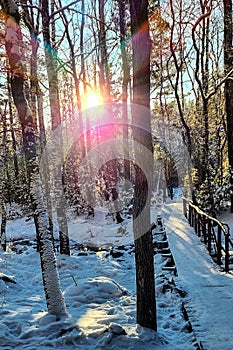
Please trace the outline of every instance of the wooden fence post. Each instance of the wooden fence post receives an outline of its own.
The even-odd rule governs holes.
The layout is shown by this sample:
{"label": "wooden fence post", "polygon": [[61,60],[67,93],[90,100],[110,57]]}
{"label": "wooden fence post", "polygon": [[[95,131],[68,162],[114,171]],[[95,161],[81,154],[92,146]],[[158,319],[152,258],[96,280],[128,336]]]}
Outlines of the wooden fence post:
{"label": "wooden fence post", "polygon": [[193,226],[192,221],[192,209],[190,203],[189,206],[189,219],[188,217],[190,226]]}
{"label": "wooden fence post", "polygon": [[222,247],[221,236],[222,236],[221,233],[222,231],[220,226],[218,224],[217,237],[217,264],[220,265],[221,265],[222,261],[221,263],[221,245]]}
{"label": "wooden fence post", "polygon": [[[203,237],[203,241],[205,245],[206,245],[210,255],[213,257],[214,252],[215,261],[219,266],[223,265],[222,261],[222,257],[225,257],[224,270],[229,273],[230,267],[230,250],[233,249],[233,243],[231,239],[229,226],[227,224],[219,222],[217,219],[208,215],[185,199],[183,197],[183,211],[184,215],[188,220],[191,227],[193,227],[198,237]],[[215,226],[217,228],[215,231]]]}
{"label": "wooden fence post", "polygon": [[208,234],[207,232],[208,237],[207,244],[207,248],[210,254],[211,252],[211,227],[212,229],[211,225],[211,221],[208,217],[207,221],[208,229]]}
{"label": "wooden fence post", "polygon": [[196,234],[199,233],[197,231],[198,217],[196,210],[194,208],[194,226]]}
{"label": "wooden fence post", "polygon": [[229,272],[229,232],[225,238],[225,272]]}
{"label": "wooden fence post", "polygon": [[187,218],[187,202],[185,198],[183,198],[183,213],[186,218]]}
{"label": "wooden fence post", "polygon": [[197,233],[198,237],[201,237],[201,216],[198,212],[196,215],[197,215]]}
{"label": "wooden fence post", "polygon": [[202,215],[202,232],[204,240],[204,244],[206,245],[207,244],[207,240],[206,225],[206,219],[205,215]]}

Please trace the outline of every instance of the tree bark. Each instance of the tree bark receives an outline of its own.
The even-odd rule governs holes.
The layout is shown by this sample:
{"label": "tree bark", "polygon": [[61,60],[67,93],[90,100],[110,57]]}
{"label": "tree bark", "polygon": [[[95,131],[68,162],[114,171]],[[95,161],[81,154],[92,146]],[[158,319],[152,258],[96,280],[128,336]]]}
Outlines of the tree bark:
{"label": "tree bark", "polygon": [[[109,117],[111,115],[110,122],[107,126],[110,138],[114,139],[116,136],[116,132],[115,128],[113,124],[114,118],[112,107],[111,86],[109,70],[108,61],[108,55],[106,41],[106,35],[105,12],[105,0],[98,0],[99,8],[99,41],[100,69],[99,73],[100,81],[100,87],[104,103],[105,103],[108,110]],[[104,171],[105,172],[104,176],[106,189],[109,194],[110,200],[114,202],[118,196],[116,187],[117,185],[117,170],[116,166],[118,160],[114,159],[109,161],[105,164]],[[117,223],[121,223],[123,220],[120,213],[115,206],[115,212],[113,216]]]}
{"label": "tree bark", "polygon": [[119,15],[120,37],[120,43],[122,62],[123,75],[122,84],[122,117],[123,127],[122,125],[123,133],[124,157],[124,173],[125,179],[130,180],[130,171],[129,152],[129,144],[128,140],[129,136],[128,109],[128,87],[130,80],[130,70],[127,57],[126,46],[126,30],[125,9],[126,7],[125,0],[118,0]]}
{"label": "tree bark", "polygon": [[14,158],[13,156],[14,162],[14,170],[16,181],[16,189],[18,193],[18,187],[19,167],[17,155],[17,143],[15,133],[13,127],[13,117],[12,104],[11,89],[10,76],[8,72],[7,75],[7,84],[8,98],[9,112],[10,128],[12,143],[12,145],[14,153]]}
{"label": "tree bark", "polygon": [[[232,44],[233,36],[232,11],[232,0],[223,0],[224,6],[224,56],[225,74],[229,74],[233,67],[233,42]],[[231,174],[231,186],[233,190],[233,77],[229,77],[225,83],[225,104],[227,123],[228,154],[229,164]],[[231,213],[233,213],[233,193],[231,193]]]}
{"label": "tree bark", "polygon": [[108,60],[108,56],[106,42],[106,35],[105,14],[104,8],[105,4],[105,1],[103,0],[98,0],[99,4],[99,36],[99,45],[100,67],[99,75],[100,73],[99,79],[100,77],[100,87],[103,98],[105,102],[111,102],[110,95],[110,82],[109,75]]}
{"label": "tree bark", "polygon": [[51,233],[49,229],[48,217],[46,212],[41,183],[38,164],[36,138],[32,114],[25,96],[24,91],[25,72],[23,64],[21,51],[22,47],[22,33],[19,25],[20,17],[18,7],[13,0],[4,1],[0,0],[0,4],[6,15],[6,24],[5,42],[11,73],[11,86],[13,99],[17,109],[23,132],[23,144],[26,161],[27,169],[30,181],[30,194],[34,211],[38,224],[39,238],[40,254],[42,273],[44,288],[48,310],[48,312],[59,317],[66,314],[66,308],[63,296],[60,287],[60,282],[56,262],[56,258],[53,247]]}
{"label": "tree bark", "polygon": [[[52,46],[50,36],[50,18],[49,13],[48,0],[42,0],[41,6],[42,8],[42,21],[46,66],[49,84],[49,92],[50,108],[52,124],[52,130],[54,131],[59,128],[61,128],[61,120],[58,87],[58,80],[56,70],[56,54],[55,50]],[[66,216],[66,202],[64,196],[64,192],[62,180],[63,154],[62,134],[60,132],[60,137],[57,135],[57,143],[54,148],[53,155],[56,165],[53,170],[54,174],[54,190],[56,202],[56,211],[59,230],[60,248],[60,253],[63,254],[70,255],[69,241],[67,217]]]}
{"label": "tree bark", "polygon": [[[39,31],[38,24],[34,25],[34,18],[32,14],[30,14],[27,5],[27,0],[20,0],[21,6],[23,7],[23,11],[22,15],[25,24],[30,32],[32,52],[31,51],[30,68],[30,107],[32,111],[33,119],[33,127],[36,131],[39,126],[39,133],[41,150],[43,153],[46,143],[46,134],[44,122],[43,109],[43,97],[39,87],[38,70],[38,53],[39,43],[37,39]],[[46,163],[45,170],[43,174],[44,178],[44,187],[46,195],[46,200],[47,210],[49,221],[49,225],[52,237],[53,237],[53,229],[52,206],[52,202],[50,194],[50,179],[48,163],[48,157],[45,159]],[[34,217],[36,227],[38,227],[38,223],[36,221],[36,217]],[[39,251],[39,245],[38,248]]]}
{"label": "tree bark", "polygon": [[[134,205],[133,206],[133,225],[135,244],[136,276],[137,302],[137,322],[142,326],[157,330],[155,289],[154,270],[154,257],[150,217],[150,203],[147,199],[150,194],[151,179],[143,173],[142,169],[136,165],[135,173]],[[152,147],[150,111],[150,58],[151,44],[149,34],[148,9],[148,0],[139,1],[135,0],[130,0],[131,25],[133,54],[133,100],[132,117],[134,125],[144,125],[140,128],[136,127],[134,131],[134,140],[142,145],[141,154],[136,154],[136,164],[138,163],[139,158],[143,156],[146,147],[148,150],[145,162],[148,168],[152,169]],[[143,105],[143,109],[138,107]],[[137,220],[139,215],[141,220]]]}
{"label": "tree bark", "polygon": [[0,211],[2,219],[1,220],[1,229],[0,234],[1,242],[1,246],[4,252],[5,250],[6,252],[6,230],[7,216],[4,204],[3,199],[2,193],[0,193]]}

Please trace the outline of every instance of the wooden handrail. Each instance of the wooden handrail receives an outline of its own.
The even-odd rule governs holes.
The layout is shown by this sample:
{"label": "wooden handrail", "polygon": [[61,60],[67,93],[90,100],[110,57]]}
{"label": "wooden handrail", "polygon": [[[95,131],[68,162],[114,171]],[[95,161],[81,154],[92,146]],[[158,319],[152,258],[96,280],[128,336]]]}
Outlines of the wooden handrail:
{"label": "wooden handrail", "polygon": [[229,273],[230,257],[229,248],[231,247],[233,251],[233,243],[230,238],[230,230],[228,225],[211,216],[203,211],[192,203],[187,199],[183,197],[183,212],[185,216],[188,220],[190,225],[195,228],[194,229],[198,236],[203,238],[204,244],[206,245],[210,255],[213,253],[213,247],[216,252],[215,256],[216,262],[220,267],[222,264],[222,257],[224,256],[225,260],[224,265],[224,270]]}

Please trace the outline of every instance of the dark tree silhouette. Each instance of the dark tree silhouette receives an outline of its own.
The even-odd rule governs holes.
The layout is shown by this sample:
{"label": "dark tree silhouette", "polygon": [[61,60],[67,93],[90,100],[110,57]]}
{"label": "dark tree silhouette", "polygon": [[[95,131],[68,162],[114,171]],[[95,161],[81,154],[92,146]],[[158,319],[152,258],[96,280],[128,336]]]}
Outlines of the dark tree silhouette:
{"label": "dark tree silhouette", "polygon": [[[152,233],[150,227],[150,201],[147,200],[150,195],[150,179],[147,172],[147,176],[138,165],[135,170],[135,187],[134,194],[133,223],[135,246],[136,272],[137,308],[137,323],[145,327],[157,330],[156,313],[155,285],[154,276],[154,256],[152,240]],[[148,1],[144,0],[140,1],[134,0],[130,0],[131,25],[133,54],[133,100],[132,117],[134,125],[143,125],[143,127],[135,128],[134,133],[134,140],[142,146],[141,152],[136,152],[136,164],[140,163],[139,158],[143,156],[146,167],[152,167],[152,148],[150,109],[150,59],[151,43],[149,35],[148,8]],[[148,151],[145,155],[145,147]]]}

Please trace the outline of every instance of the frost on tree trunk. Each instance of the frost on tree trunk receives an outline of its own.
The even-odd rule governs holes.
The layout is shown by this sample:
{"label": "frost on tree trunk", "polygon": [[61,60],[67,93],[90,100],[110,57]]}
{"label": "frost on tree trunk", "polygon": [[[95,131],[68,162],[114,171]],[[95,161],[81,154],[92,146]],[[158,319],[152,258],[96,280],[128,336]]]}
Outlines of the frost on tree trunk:
{"label": "frost on tree trunk", "polygon": [[7,216],[4,204],[2,192],[2,187],[1,185],[0,192],[0,205],[1,223],[0,240],[0,244],[4,252],[5,250],[6,252],[6,228]]}
{"label": "frost on tree trunk", "polygon": [[13,99],[17,109],[23,132],[23,144],[28,173],[30,181],[30,195],[34,212],[38,225],[39,247],[43,280],[44,288],[48,310],[48,312],[59,317],[66,314],[66,308],[63,296],[60,287],[60,282],[56,262],[56,258],[52,242],[51,233],[49,229],[49,223],[42,191],[41,181],[39,172],[37,154],[37,148],[35,132],[33,125],[33,118],[24,93],[24,87],[25,73],[21,55],[22,41],[22,34],[19,25],[19,21],[20,17],[17,5],[13,0],[0,0],[0,4],[6,15],[6,20],[5,27],[6,31],[5,36],[5,42],[11,73],[11,86]]}
{"label": "frost on tree trunk", "polygon": [[[41,6],[42,8],[42,17],[43,33],[45,52],[45,59],[49,85],[49,93],[50,107],[52,126],[52,130],[55,131],[60,130],[61,126],[60,104],[59,100],[58,85],[56,56],[56,52],[51,43],[50,32],[50,25],[49,4],[48,0],[42,0]],[[60,248],[60,253],[63,254],[70,255],[69,241],[67,217],[66,216],[66,204],[62,179],[63,173],[63,150],[62,133],[57,132],[56,144],[53,149],[53,158],[54,162],[53,166],[54,182],[54,192],[56,203],[56,211],[59,230]]]}
{"label": "frost on tree trunk", "polygon": [[6,144],[6,134],[7,130],[6,125],[6,116],[2,114],[1,113],[2,124],[1,126],[3,130],[3,136],[2,141],[0,147],[0,214],[1,218],[0,237],[0,247],[4,250],[2,251],[6,251],[6,229],[7,215],[4,203],[4,171],[5,171],[4,167],[4,163],[6,156],[6,148],[5,150]]}

